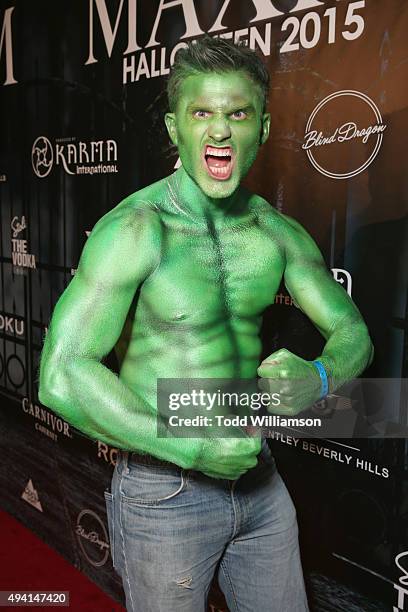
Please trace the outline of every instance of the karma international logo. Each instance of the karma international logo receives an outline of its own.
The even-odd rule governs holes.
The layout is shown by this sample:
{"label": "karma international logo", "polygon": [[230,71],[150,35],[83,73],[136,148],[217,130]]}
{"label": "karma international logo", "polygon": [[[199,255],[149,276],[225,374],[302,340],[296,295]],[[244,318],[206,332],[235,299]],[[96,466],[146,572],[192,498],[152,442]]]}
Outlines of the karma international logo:
{"label": "karma international logo", "polygon": [[40,136],[34,141],[32,148],[32,166],[35,174],[40,178],[46,177],[52,170],[54,158],[53,148],[49,139],[44,136]]}
{"label": "karma international logo", "polygon": [[387,126],[383,122],[381,114],[376,104],[366,94],[353,90],[343,90],[333,93],[326,97],[315,107],[308,120],[305,131],[304,141],[302,146],[315,169],[328,178],[337,179],[346,179],[351,178],[366,170],[376,157],[381,147],[384,132]]}
{"label": "karma international logo", "polygon": [[48,176],[53,168],[59,166],[68,175],[72,176],[79,175],[112,174],[118,173],[118,145],[115,139],[85,140],[79,139],[75,136],[57,138],[52,142],[45,136],[38,136],[33,143],[31,153],[32,168],[36,176],[42,179]]}

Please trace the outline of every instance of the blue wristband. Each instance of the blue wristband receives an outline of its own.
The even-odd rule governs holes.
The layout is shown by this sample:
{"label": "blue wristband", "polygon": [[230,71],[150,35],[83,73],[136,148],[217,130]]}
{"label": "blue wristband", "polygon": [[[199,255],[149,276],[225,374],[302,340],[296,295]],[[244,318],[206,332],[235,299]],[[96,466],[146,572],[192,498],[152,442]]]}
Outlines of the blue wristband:
{"label": "blue wristband", "polygon": [[314,365],[318,372],[321,380],[321,390],[320,399],[324,398],[328,393],[329,391],[329,387],[327,374],[325,369],[323,365],[320,361],[316,360],[315,360],[311,362]]}

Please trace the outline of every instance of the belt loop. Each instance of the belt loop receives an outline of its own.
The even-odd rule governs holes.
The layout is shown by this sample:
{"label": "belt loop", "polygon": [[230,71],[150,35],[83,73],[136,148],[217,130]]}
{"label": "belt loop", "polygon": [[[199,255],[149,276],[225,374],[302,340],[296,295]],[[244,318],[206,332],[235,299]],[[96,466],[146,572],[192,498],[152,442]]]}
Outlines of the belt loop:
{"label": "belt loop", "polygon": [[125,474],[129,474],[130,470],[128,464],[128,459],[129,453],[128,451],[120,450],[119,453],[119,458],[118,456],[119,461],[122,465],[122,469]]}

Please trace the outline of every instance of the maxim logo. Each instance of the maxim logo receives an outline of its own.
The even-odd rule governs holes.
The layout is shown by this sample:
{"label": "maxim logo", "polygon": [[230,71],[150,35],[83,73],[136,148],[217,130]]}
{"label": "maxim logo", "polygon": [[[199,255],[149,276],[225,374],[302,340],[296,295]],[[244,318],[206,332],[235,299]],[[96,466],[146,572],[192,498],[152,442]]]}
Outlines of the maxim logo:
{"label": "maxim logo", "polygon": [[29,479],[27,484],[21,496],[22,499],[34,507],[41,512],[43,512],[42,506],[36,489],[34,487],[31,479]]}
{"label": "maxim logo", "polygon": [[107,531],[105,525],[96,513],[89,509],[84,509],[79,513],[76,524],[76,532],[81,549],[89,563],[96,567],[103,566],[107,561],[109,554],[109,541]]}
{"label": "maxim logo", "polygon": [[118,172],[116,161],[118,157],[116,140],[111,139],[92,141],[81,141],[77,142],[75,137],[55,139],[54,146],[46,136],[39,136],[33,143],[31,155],[32,167],[37,177],[44,178],[49,175],[54,166],[60,165],[68,175],[95,174],[109,174]]}
{"label": "maxim logo", "polygon": [[[140,4],[137,0],[121,0],[115,4],[116,12],[107,9],[107,0],[89,0],[89,51],[85,65],[93,64],[99,61],[95,53],[95,33],[96,23],[100,22],[98,30],[102,33],[105,50],[109,59],[112,54],[121,21],[127,17],[127,45],[123,52],[123,84],[136,81],[142,77],[151,78],[168,74],[177,52],[180,48],[186,46],[184,40],[199,37],[205,33],[198,20],[195,0],[160,0],[147,44],[142,48],[137,39],[137,23],[144,18],[141,13]],[[252,24],[265,21],[306,10],[320,7],[325,3],[319,0],[292,0],[290,11],[279,10],[271,0],[247,0],[248,6],[252,5],[256,13],[250,22]],[[170,9],[184,20],[184,31],[178,43],[172,48],[169,54],[166,47],[156,47],[162,44],[157,38],[158,32],[165,30],[161,25],[162,18],[169,14]],[[264,56],[271,53],[271,26],[269,22],[262,31],[252,27],[235,31],[234,40],[248,38],[250,48],[259,47]],[[225,0],[219,3],[220,9],[207,32],[211,35],[225,36],[227,28],[223,21],[228,10],[233,10],[234,0]],[[177,18],[173,12],[171,18]],[[287,4],[279,1],[280,5]],[[126,5],[127,11],[123,10]]]}
{"label": "maxim logo", "polygon": [[3,85],[7,85],[16,84],[17,82],[14,77],[13,68],[13,54],[12,31],[12,25],[11,18],[15,7],[7,8],[4,13],[2,26],[0,40],[0,59],[5,57],[6,69],[6,77]]}

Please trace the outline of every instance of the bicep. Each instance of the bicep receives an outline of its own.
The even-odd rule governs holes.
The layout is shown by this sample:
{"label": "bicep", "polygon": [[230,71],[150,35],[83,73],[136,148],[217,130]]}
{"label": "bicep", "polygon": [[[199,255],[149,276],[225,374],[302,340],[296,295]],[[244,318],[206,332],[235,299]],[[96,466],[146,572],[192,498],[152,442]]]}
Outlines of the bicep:
{"label": "bicep", "polygon": [[359,311],[344,289],[336,282],[326,266],[322,256],[316,244],[303,228],[296,226],[288,245],[284,278],[286,287],[292,297],[299,307],[310,319],[324,336],[328,337],[339,321],[348,318],[352,319],[360,317]]}
{"label": "bicep", "polygon": [[109,223],[109,218],[98,222],[85,245],[76,274],[58,301],[53,314],[44,349],[44,353],[51,353],[63,359],[78,356],[101,360],[112,349],[118,339],[137,288],[155,267],[157,251],[157,246],[151,238],[155,228],[145,226],[150,219],[138,218],[135,226],[125,220],[114,220]]}
{"label": "bicep", "polygon": [[111,285],[98,282],[98,271],[95,269],[95,277],[92,281],[84,279],[82,274],[79,270],[59,300],[54,311],[49,332],[49,339],[53,348],[67,357],[78,355],[101,360],[113,347],[119,336],[137,286],[115,284]]}

